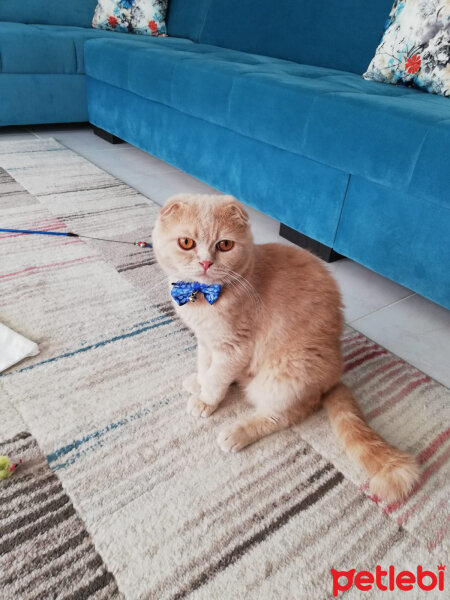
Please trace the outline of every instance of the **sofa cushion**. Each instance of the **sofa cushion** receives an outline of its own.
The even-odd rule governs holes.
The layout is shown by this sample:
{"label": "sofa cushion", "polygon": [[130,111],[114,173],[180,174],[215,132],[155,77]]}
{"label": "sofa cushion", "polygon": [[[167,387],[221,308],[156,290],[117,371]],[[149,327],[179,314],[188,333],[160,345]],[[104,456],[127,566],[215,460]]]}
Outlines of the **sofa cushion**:
{"label": "sofa cushion", "polygon": [[205,22],[206,15],[210,5],[210,0],[177,0],[170,0],[168,5],[167,24],[169,36],[187,38],[194,41],[198,41]]}
{"label": "sofa cushion", "polygon": [[[128,38],[130,36],[107,31],[66,26],[42,25],[28,25],[20,23],[0,22],[0,73],[55,74],[84,74],[84,44],[86,40],[103,38],[109,46],[111,40],[117,41],[120,37]],[[145,36],[132,36],[136,45],[156,43],[164,43],[169,38],[153,38]],[[193,43],[187,40],[176,40],[169,40],[172,45],[180,44],[187,45]]]}
{"label": "sofa cushion", "polygon": [[426,91],[450,97],[450,0],[435,0],[434,4],[427,0],[396,0],[387,21],[386,30],[367,71],[363,76],[367,79],[386,83],[401,84],[420,88]]}
{"label": "sofa cushion", "polygon": [[127,33],[131,33],[147,35],[166,35],[167,32],[165,20],[167,9],[168,0],[98,0],[98,2],[91,25],[95,28]]}
{"label": "sofa cushion", "polygon": [[426,95],[419,91],[366,81],[354,74],[199,44],[171,46],[159,44],[132,46],[125,40],[111,45],[105,40],[88,41],[85,47],[87,74],[94,78],[253,138],[384,185],[425,197],[449,206],[450,170],[444,167],[450,163],[450,116],[448,100],[442,97]]}
{"label": "sofa cushion", "polygon": [[60,26],[51,26],[49,31],[47,26],[28,25],[19,23],[12,23],[0,22],[0,64],[2,73],[41,74],[68,74],[77,72],[77,60],[72,28],[63,27],[63,31],[70,30],[71,36],[63,34]]}
{"label": "sofa cushion", "polygon": [[202,43],[281,58],[311,65],[336,68],[361,74],[366,70],[380,39],[387,16],[394,0],[276,0],[188,0],[171,0],[169,13],[168,28],[169,35],[186,36]]}
{"label": "sofa cushion", "polygon": [[0,0],[0,21],[6,21],[22,23],[32,23],[56,25],[69,25],[83,27],[90,27],[94,13],[97,0]]}

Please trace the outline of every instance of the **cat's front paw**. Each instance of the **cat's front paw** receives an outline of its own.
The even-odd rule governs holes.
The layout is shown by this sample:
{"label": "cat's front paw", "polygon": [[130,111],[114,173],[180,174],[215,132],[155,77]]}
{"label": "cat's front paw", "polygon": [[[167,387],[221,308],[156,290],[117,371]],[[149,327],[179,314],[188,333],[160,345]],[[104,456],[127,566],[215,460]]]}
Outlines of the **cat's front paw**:
{"label": "cat's front paw", "polygon": [[184,389],[190,393],[193,394],[198,394],[200,391],[200,385],[198,381],[198,378],[197,373],[193,373],[186,378],[185,378],[182,384]]}
{"label": "cat's front paw", "polygon": [[187,413],[193,416],[197,417],[201,417],[205,418],[210,416],[217,409],[218,405],[212,405],[206,404],[202,401],[198,395],[194,394],[187,400]]}
{"label": "cat's front paw", "polygon": [[248,445],[253,441],[243,426],[236,425],[222,429],[218,434],[217,441],[221,449],[226,452],[237,452],[239,451]]}

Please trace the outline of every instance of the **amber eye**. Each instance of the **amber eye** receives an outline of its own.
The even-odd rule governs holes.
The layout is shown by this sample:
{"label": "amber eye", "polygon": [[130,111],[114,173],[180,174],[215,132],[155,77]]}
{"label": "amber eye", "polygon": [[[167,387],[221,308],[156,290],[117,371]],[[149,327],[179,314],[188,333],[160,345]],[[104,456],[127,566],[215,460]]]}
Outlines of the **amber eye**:
{"label": "amber eye", "polygon": [[196,245],[195,241],[193,239],[185,237],[183,237],[178,239],[178,246],[184,250],[192,250]]}
{"label": "amber eye", "polygon": [[221,240],[216,244],[216,248],[220,251],[223,252],[227,252],[231,250],[234,246],[234,241],[228,240]]}

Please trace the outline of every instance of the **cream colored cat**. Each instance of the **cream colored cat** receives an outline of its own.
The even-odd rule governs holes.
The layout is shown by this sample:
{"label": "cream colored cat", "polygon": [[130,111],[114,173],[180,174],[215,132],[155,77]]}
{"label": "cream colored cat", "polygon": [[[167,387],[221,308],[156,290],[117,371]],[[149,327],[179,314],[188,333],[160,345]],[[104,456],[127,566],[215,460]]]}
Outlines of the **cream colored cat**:
{"label": "cream colored cat", "polygon": [[195,332],[198,342],[198,371],[184,383],[191,395],[187,405],[188,414],[207,418],[217,409],[234,381],[243,386],[247,398],[255,408],[254,416],[240,421],[218,433],[218,443],[223,450],[235,452],[267,435],[300,422],[324,402],[333,426],[346,451],[372,475],[371,490],[386,501],[405,497],[419,478],[415,459],[390,445],[368,426],[350,390],[341,382],[342,364],[340,341],[343,325],[341,298],[335,282],[321,261],[306,251],[278,244],[254,245],[245,210],[232,196],[186,195],[175,196],[162,208],[153,233],[154,250],[159,263],[172,283],[180,280],[222,285],[220,296],[211,306],[200,292],[194,301],[177,307],[178,316]]}

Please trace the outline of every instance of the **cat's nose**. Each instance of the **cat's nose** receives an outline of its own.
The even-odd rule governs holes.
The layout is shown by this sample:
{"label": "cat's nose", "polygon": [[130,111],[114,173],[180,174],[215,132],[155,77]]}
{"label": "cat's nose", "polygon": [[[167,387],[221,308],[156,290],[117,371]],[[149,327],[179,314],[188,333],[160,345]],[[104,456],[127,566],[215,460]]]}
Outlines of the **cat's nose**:
{"label": "cat's nose", "polygon": [[203,268],[205,273],[206,273],[208,269],[213,263],[211,261],[205,260],[204,261],[200,261],[200,263],[199,263]]}

